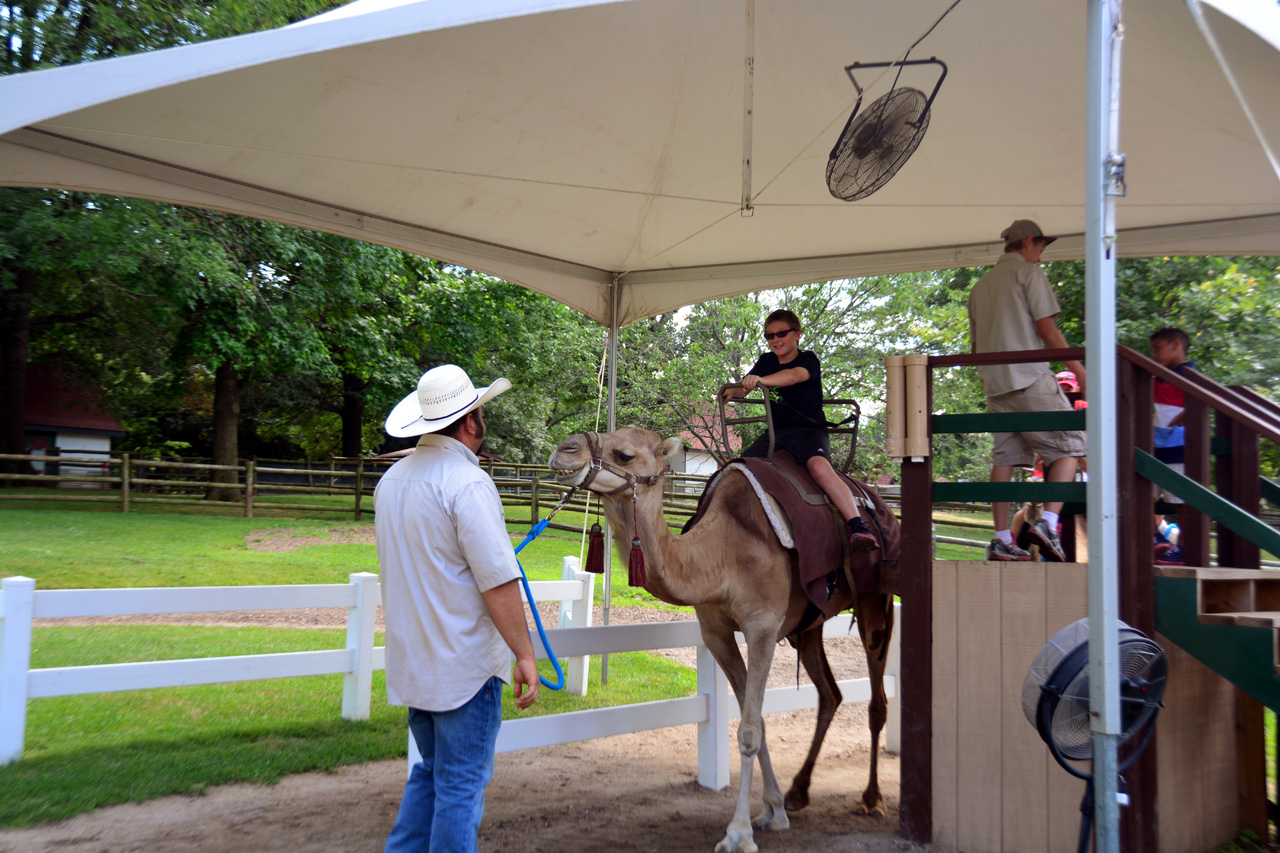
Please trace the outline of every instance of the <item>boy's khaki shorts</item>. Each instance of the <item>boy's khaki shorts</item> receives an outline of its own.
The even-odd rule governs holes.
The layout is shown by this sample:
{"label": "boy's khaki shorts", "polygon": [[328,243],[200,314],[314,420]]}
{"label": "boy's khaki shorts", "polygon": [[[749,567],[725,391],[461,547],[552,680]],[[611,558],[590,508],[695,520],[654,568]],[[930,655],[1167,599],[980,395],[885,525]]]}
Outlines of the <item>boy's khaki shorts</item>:
{"label": "boy's khaki shorts", "polygon": [[[994,433],[993,465],[1032,466],[1037,454],[1043,458],[1046,470],[1058,459],[1066,457],[1084,457],[1086,453],[1085,432],[1077,430],[1006,433]],[[1053,374],[1047,372],[1028,387],[1004,394],[987,398],[989,412],[1073,411],[1073,407],[1059,387]]]}

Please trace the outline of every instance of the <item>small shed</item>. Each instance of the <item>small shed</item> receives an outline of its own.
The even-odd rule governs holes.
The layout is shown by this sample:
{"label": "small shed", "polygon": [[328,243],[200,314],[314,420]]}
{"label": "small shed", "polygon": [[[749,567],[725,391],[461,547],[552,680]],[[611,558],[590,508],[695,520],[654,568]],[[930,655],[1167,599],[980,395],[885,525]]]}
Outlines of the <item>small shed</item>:
{"label": "small shed", "polygon": [[69,375],[63,366],[33,363],[28,367],[28,378],[24,401],[24,439],[30,454],[101,456],[104,464],[73,463],[60,465],[60,471],[46,470],[46,463],[32,463],[38,473],[56,473],[79,476],[104,474],[113,439],[127,434],[122,425],[102,404],[103,393],[99,387]]}

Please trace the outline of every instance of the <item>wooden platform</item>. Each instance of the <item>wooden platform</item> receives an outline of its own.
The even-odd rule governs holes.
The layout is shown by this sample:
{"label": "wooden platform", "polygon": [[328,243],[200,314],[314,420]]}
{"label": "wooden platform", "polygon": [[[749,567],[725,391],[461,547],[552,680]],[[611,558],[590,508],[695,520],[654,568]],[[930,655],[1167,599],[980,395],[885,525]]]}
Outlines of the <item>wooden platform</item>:
{"label": "wooden platform", "polygon": [[[1013,563],[937,561],[933,569],[932,840],[945,850],[973,853],[1039,853],[1076,850],[1084,783],[1060,768],[1024,714],[1020,698],[1027,671],[1038,652],[1062,628],[1087,614],[1087,568],[1086,564]],[[1170,658],[1170,679],[1152,750],[1157,754],[1159,783],[1157,798],[1159,850],[1169,853],[1200,853],[1231,840],[1239,824],[1239,776],[1235,738],[1235,687],[1160,635],[1155,636]]]}

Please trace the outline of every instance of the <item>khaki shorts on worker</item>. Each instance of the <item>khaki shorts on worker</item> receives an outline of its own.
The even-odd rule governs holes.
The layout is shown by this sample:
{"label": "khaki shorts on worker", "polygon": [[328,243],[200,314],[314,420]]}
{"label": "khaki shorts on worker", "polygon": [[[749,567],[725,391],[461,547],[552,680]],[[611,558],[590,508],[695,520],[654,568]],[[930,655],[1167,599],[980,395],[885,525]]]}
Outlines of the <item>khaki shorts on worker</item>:
{"label": "khaki shorts on worker", "polygon": [[[1043,458],[1046,470],[1057,460],[1064,457],[1084,457],[1086,453],[1085,432],[1077,430],[1003,433],[994,433],[993,465],[1032,466],[1038,453]],[[988,411],[994,413],[1012,412],[1073,411],[1073,407],[1059,387],[1053,373],[1045,373],[1027,388],[987,398]]]}

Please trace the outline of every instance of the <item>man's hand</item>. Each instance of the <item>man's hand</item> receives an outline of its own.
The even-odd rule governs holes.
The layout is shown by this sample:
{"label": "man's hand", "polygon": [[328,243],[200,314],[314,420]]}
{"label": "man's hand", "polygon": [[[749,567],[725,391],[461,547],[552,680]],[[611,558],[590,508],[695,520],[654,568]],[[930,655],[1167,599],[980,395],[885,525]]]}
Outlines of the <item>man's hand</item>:
{"label": "man's hand", "polygon": [[513,693],[518,708],[525,709],[530,707],[536,702],[539,688],[539,677],[534,660],[530,658],[517,660],[514,666],[512,675]]}
{"label": "man's hand", "polygon": [[539,678],[534,661],[533,647],[529,635],[519,590],[519,580],[513,580],[481,593],[491,619],[516,658],[512,684],[517,706],[522,709],[529,707],[536,701],[539,683]]}

